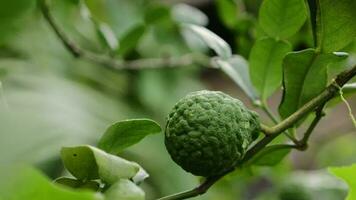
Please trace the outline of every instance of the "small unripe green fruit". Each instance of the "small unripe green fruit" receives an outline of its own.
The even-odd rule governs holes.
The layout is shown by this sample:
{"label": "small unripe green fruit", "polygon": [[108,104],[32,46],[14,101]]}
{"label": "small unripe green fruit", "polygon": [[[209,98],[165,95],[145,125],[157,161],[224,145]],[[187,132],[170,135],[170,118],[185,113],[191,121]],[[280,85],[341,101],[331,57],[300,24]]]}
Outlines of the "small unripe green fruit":
{"label": "small unripe green fruit", "polygon": [[189,94],[178,102],[168,116],[165,132],[165,144],[167,149],[173,160],[185,170],[195,175],[207,177],[221,174],[233,168],[243,157],[248,147],[258,136],[260,128],[258,117],[256,113],[247,109],[241,101],[221,92],[213,91],[200,91]]}

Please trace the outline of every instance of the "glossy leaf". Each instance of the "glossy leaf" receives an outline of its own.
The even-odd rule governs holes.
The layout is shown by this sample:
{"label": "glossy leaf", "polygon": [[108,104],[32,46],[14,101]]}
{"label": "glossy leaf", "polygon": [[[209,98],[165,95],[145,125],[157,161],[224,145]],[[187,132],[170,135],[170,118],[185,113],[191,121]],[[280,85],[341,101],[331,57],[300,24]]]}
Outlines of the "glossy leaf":
{"label": "glossy leaf", "polygon": [[99,148],[105,151],[113,154],[117,154],[126,148],[141,141],[143,138],[150,134],[153,134],[161,132],[161,128],[157,123],[152,120],[148,119],[134,119],[130,120],[126,120],[118,122],[110,126],[106,131],[98,143]]}
{"label": "glossy leaf", "polygon": [[251,79],[253,84],[259,93],[262,100],[265,101],[275,90],[281,86],[282,80],[282,63],[283,59],[288,52],[291,51],[291,45],[284,41],[277,41],[271,38],[262,38],[264,39],[257,40],[251,51],[249,59],[250,63],[251,73]]}
{"label": "glossy leaf", "polygon": [[352,83],[346,84],[343,86],[343,92],[346,93],[355,93],[356,91],[356,82]]}
{"label": "glossy leaf", "polygon": [[173,6],[171,11],[173,19],[178,22],[185,23],[193,24],[202,26],[206,26],[207,25],[209,20],[208,18],[203,12],[196,8],[187,4],[180,3],[182,4],[177,4]]}
{"label": "glossy leaf", "polygon": [[307,18],[307,9],[304,0],[264,0],[260,8],[259,15],[259,22],[262,28],[268,35],[272,37],[283,38],[287,38],[295,34],[302,26]]}
{"label": "glossy leaf", "polygon": [[352,0],[340,0],[336,1],[332,0],[318,0],[320,11],[317,16],[317,36],[318,46],[322,51],[327,53],[339,50],[344,47],[353,40],[356,36],[356,1]]}
{"label": "glossy leaf", "polygon": [[120,179],[120,180],[111,186],[105,193],[105,200],[144,200],[145,198],[145,194],[142,189],[135,184],[129,180],[125,179]]}
{"label": "glossy leaf", "polygon": [[118,50],[118,54],[122,56],[124,56],[131,52],[137,46],[140,40],[144,34],[146,29],[145,25],[141,24],[138,25],[134,27],[121,37],[120,42],[120,47]]}
{"label": "glossy leaf", "polygon": [[205,42],[206,45],[210,48],[215,51],[216,54],[220,57],[224,59],[229,59],[232,55],[231,49],[228,43],[221,38],[217,35],[204,27],[190,24],[186,24],[182,27],[193,34],[195,34],[201,38],[201,40]]}
{"label": "glossy leaf", "polygon": [[352,164],[354,165],[343,167],[333,167],[329,168],[329,172],[338,177],[347,183],[349,187],[349,193],[346,199],[347,200],[352,200],[356,199],[356,164]]}
{"label": "glossy leaf", "polygon": [[277,164],[282,161],[283,158],[291,151],[291,147],[286,145],[273,145],[265,148],[259,153],[253,157],[249,163],[249,164],[263,166],[272,166]]}
{"label": "glossy leaf", "polygon": [[327,66],[331,63],[339,61],[340,59],[344,59],[347,57],[344,55],[328,53],[330,54],[321,54],[317,53],[314,49],[308,49],[302,51],[289,53],[285,58],[283,63],[283,67],[284,81],[283,79],[284,89],[283,98],[279,110],[280,114],[283,118],[287,117],[314,97],[316,96],[324,90],[327,84]]}
{"label": "glossy leaf", "polygon": [[75,191],[57,184],[53,184],[49,179],[35,169],[29,167],[17,166],[13,166],[6,168],[1,167],[0,177],[1,175],[0,186],[0,199],[5,200],[50,200],[48,199],[55,200],[103,200],[104,198],[99,194],[93,192],[87,191]]}
{"label": "glossy leaf", "polygon": [[213,60],[215,64],[239,86],[252,101],[257,101],[258,99],[257,95],[253,86],[252,85],[250,78],[250,74],[247,61],[241,56],[237,55],[235,55],[227,61],[222,59],[216,58],[218,59]]}
{"label": "glossy leaf", "polygon": [[61,157],[65,166],[71,174],[80,180],[92,180],[100,178],[102,180],[107,183],[112,184],[117,181],[121,178],[131,178],[135,176],[139,170],[140,166],[138,164],[113,155],[107,153],[101,150],[91,146],[87,145],[86,146],[66,147],[62,148],[61,153]]}

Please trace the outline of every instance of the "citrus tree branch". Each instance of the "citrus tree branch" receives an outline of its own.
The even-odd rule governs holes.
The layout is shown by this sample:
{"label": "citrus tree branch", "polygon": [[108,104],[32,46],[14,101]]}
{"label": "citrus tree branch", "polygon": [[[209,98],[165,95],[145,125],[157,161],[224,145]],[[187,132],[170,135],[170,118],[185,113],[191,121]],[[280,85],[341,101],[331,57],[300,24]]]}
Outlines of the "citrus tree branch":
{"label": "citrus tree branch", "polygon": [[157,199],[158,200],[176,200],[185,199],[201,195],[205,193],[206,193],[207,190],[221,178],[226,174],[230,172],[231,171],[219,176],[210,177],[205,180],[202,184],[195,188],[191,190],[186,191],[167,196]]}
{"label": "citrus tree branch", "polygon": [[[312,111],[316,110],[316,117],[311,124],[301,141],[307,141],[311,133],[323,115],[322,110],[323,106],[336,95],[338,94],[339,88],[346,84],[348,81],[356,75],[356,64],[353,67],[339,74],[327,88],[320,94],[311,100],[287,118],[273,127],[269,127],[265,125],[261,124],[261,131],[265,133],[264,138],[259,141],[252,147],[247,151],[242,161],[236,167],[238,167],[249,161],[252,157],[258,153],[279,135],[284,131],[293,126],[297,122]],[[216,182],[227,174],[235,170],[232,169],[219,176],[208,178],[198,187],[188,191],[180,193],[175,194],[157,199],[160,200],[178,200],[185,199],[197,196],[203,194]],[[295,148],[300,149],[300,147],[295,145],[291,145],[291,148]]]}
{"label": "citrus tree branch", "polygon": [[210,59],[206,56],[202,54],[196,54],[192,53],[177,57],[150,58],[146,58],[142,59],[128,61],[115,59],[107,55],[95,53],[81,48],[80,46],[70,39],[58,25],[55,20],[50,11],[48,3],[48,0],[39,0],[40,8],[43,15],[46,21],[68,51],[76,58],[80,58],[106,67],[113,70],[136,70],[141,69],[164,68],[172,68],[188,66],[195,64],[201,65],[207,67],[212,67],[210,63]]}

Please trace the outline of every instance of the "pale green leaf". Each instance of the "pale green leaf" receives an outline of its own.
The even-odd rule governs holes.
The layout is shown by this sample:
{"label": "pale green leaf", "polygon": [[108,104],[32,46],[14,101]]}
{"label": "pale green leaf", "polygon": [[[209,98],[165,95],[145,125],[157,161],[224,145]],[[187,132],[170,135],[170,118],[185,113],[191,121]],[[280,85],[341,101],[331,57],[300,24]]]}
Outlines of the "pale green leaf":
{"label": "pale green leaf", "polygon": [[119,47],[119,43],[117,39],[115,34],[109,25],[105,23],[101,22],[100,23],[96,23],[97,32],[99,37],[108,48],[113,51],[117,49]]}
{"label": "pale green leaf", "polygon": [[106,131],[98,143],[98,147],[109,153],[116,154],[128,147],[139,142],[146,136],[150,134],[153,134],[161,132],[161,128],[157,123],[152,120],[148,119],[132,119],[130,120],[126,120],[118,122],[110,126]]}
{"label": "pale green leaf", "polygon": [[284,78],[283,82],[284,88],[283,98],[279,110],[280,114],[283,118],[287,117],[314,97],[321,93],[325,88],[327,84],[327,67],[330,63],[337,62],[341,60],[346,58],[346,55],[334,54],[330,53],[326,54],[320,54],[313,49],[307,49],[302,51],[289,53],[285,58],[283,62],[283,70]]}
{"label": "pale green leaf", "polygon": [[0,199],[5,200],[69,200],[103,200],[102,196],[93,192],[80,190],[81,191],[72,190],[66,187],[61,186],[57,184],[52,183],[49,179],[35,169],[29,167],[19,166],[11,166],[7,167],[2,167],[0,174]]}
{"label": "pale green leaf", "polygon": [[216,64],[218,68],[219,68],[235,82],[246,94],[252,101],[257,101],[258,99],[257,95],[253,86],[252,85],[250,78],[250,74],[248,64],[246,60],[241,56],[237,55],[234,55],[233,57],[228,60],[219,59],[219,58],[212,60],[215,62],[212,64]]}
{"label": "pale green leaf", "polygon": [[347,200],[355,200],[356,198],[356,164],[352,164],[354,165],[343,167],[333,167],[329,168],[329,171],[333,174],[341,179],[347,183],[349,187],[349,193],[346,199]]}
{"label": "pale green leaf", "polygon": [[229,59],[232,55],[231,49],[228,43],[221,38],[217,35],[204,27],[190,24],[183,24],[182,27],[193,34],[195,34],[200,37],[202,41],[204,41],[207,46],[213,50],[214,50],[216,54],[220,57],[224,59]]}
{"label": "pale green leaf", "polygon": [[62,148],[61,153],[61,157],[65,166],[71,174],[80,180],[92,180],[100,178],[102,180],[107,183],[112,184],[117,181],[121,178],[131,178],[135,176],[139,170],[140,166],[138,164],[113,155],[107,153],[101,150],[91,146],[87,145],[86,146],[66,147]]}
{"label": "pale green leaf", "polygon": [[202,26],[206,26],[208,24],[209,20],[207,16],[201,11],[198,9],[187,4],[180,3],[182,4],[177,4],[172,7],[171,13],[174,20],[181,23],[186,23],[198,25]]}
{"label": "pale green leaf", "polygon": [[252,158],[249,162],[249,164],[263,166],[272,166],[277,164],[282,161],[283,158],[291,151],[291,147],[286,145],[273,145],[265,148],[259,153]]}
{"label": "pale green leaf", "polygon": [[143,190],[135,184],[132,182],[126,179],[120,179],[120,180],[111,186],[105,193],[105,200],[144,200],[145,198],[145,194]]}
{"label": "pale green leaf", "polygon": [[317,35],[318,47],[321,48],[321,51],[327,53],[339,50],[344,47],[353,40],[356,36],[356,0],[318,0],[319,11],[317,17]]}
{"label": "pale green leaf", "polygon": [[304,0],[264,0],[260,8],[259,15],[259,22],[262,28],[268,35],[272,37],[283,38],[287,38],[295,34],[302,26],[307,18],[307,9]]}
{"label": "pale green leaf", "polygon": [[264,39],[257,40],[251,51],[249,59],[250,63],[251,73],[251,79],[253,84],[259,93],[262,100],[266,101],[269,96],[281,86],[282,80],[282,63],[283,59],[287,53],[291,51],[291,45],[284,41],[280,40],[278,41],[274,39],[270,38],[262,38]]}

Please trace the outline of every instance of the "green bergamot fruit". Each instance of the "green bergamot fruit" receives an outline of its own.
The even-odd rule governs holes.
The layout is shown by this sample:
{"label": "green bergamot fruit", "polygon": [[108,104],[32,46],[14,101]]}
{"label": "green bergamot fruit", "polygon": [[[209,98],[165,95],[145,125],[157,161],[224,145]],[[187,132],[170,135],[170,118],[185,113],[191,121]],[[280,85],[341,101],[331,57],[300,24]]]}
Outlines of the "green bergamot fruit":
{"label": "green bergamot fruit", "polygon": [[169,114],[165,132],[165,144],[167,149],[173,160],[185,170],[195,175],[207,177],[211,176],[218,175],[233,168],[243,157],[248,147],[258,136],[260,127],[258,117],[256,113],[247,109],[241,101],[221,92],[215,91],[198,91],[188,95],[177,103]]}

